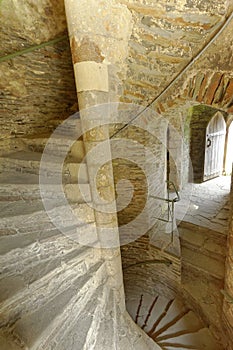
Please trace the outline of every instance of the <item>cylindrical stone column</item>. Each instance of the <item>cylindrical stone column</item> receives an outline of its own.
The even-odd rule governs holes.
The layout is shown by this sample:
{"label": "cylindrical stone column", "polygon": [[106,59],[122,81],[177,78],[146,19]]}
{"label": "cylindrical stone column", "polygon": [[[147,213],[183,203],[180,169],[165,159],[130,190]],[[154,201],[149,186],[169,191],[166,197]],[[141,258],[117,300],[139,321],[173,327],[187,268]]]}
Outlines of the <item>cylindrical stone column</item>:
{"label": "cylindrical stone column", "polygon": [[[125,62],[128,52],[128,43],[131,32],[132,24],[131,13],[125,5],[119,4],[114,0],[65,0],[65,5],[75,77],[82,127],[84,132],[83,136],[90,184],[97,228],[97,234],[104,257],[108,264],[108,271],[112,284],[119,293],[119,302],[124,309],[124,304],[122,296],[123,284],[119,244],[119,240],[115,195],[109,136],[109,127],[105,123],[106,116],[109,112],[109,103],[118,101],[118,97],[121,87],[121,83],[125,70]],[[105,210],[109,203],[112,211]],[[116,234],[108,235],[108,231]],[[106,250],[106,246],[113,247]],[[102,143],[104,147],[100,148]]]}

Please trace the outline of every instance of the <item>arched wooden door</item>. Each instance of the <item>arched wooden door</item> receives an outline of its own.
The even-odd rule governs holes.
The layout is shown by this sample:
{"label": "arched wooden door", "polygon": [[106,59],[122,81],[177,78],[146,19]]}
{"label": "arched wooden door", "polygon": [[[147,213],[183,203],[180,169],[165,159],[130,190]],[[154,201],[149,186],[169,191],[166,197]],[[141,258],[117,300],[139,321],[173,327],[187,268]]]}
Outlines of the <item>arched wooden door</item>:
{"label": "arched wooden door", "polygon": [[222,175],[223,166],[224,150],[225,140],[226,128],[226,124],[224,119],[222,115],[218,112],[211,120],[208,125],[206,131],[205,155],[204,174],[204,181]]}

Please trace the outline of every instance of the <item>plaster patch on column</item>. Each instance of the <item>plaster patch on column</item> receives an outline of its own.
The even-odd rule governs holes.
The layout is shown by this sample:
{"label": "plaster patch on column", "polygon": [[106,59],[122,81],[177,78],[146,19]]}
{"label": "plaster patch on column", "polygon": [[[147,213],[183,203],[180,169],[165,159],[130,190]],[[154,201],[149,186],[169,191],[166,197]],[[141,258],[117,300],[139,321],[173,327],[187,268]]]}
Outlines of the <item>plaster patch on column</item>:
{"label": "plaster patch on column", "polygon": [[108,67],[106,64],[98,63],[91,61],[83,61],[85,62],[80,62],[75,64],[74,67],[75,76],[77,83],[77,92],[87,91],[91,91],[95,90],[100,91],[107,92],[109,91],[108,74]]}
{"label": "plaster patch on column", "polygon": [[115,0],[79,0],[73,1],[65,0],[67,20],[70,37],[75,37],[76,40],[81,42],[84,37],[88,37],[92,42],[97,43],[100,51],[105,60],[105,63],[118,64],[123,64],[128,55],[128,43],[132,33],[133,24],[132,15],[127,6],[119,3]]}
{"label": "plaster patch on column", "polygon": [[91,41],[87,36],[82,39],[80,43],[78,42],[77,41],[75,37],[72,37],[70,41],[71,45],[71,49],[72,53],[73,61],[74,64],[80,62],[89,61],[93,61],[98,63],[102,63],[104,59],[98,46],[95,42]]}

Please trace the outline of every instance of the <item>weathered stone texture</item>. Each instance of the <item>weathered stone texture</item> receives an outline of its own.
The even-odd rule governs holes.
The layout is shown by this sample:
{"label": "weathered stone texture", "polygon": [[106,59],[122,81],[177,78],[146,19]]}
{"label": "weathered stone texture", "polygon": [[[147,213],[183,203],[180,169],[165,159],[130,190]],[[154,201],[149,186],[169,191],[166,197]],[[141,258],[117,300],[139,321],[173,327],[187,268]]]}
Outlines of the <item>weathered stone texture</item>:
{"label": "weathered stone texture", "polygon": [[[73,3],[75,7],[66,12],[75,20],[69,22],[70,38],[74,66],[81,63],[85,78],[85,67],[102,67],[106,78],[100,87],[88,77],[88,88],[77,86],[80,110],[99,104],[120,100],[138,104],[147,105],[153,101],[200,51],[220,27],[224,20],[229,2],[224,0],[128,0],[81,0]],[[4,270],[12,291],[3,289],[4,299],[9,292],[16,292],[27,283],[46,272],[53,273],[43,264],[49,254],[49,262],[56,260],[64,264],[55,271],[60,273],[63,282],[71,283],[93,265],[89,273],[95,277],[80,293],[80,283],[69,289],[72,297],[88,295],[91,301],[87,303],[90,323],[94,303],[98,304],[98,311],[94,318],[95,325],[99,326],[99,316],[104,308],[110,310],[107,316],[110,326],[110,334],[115,325],[111,313],[122,316],[117,326],[120,333],[124,335],[120,347],[137,349],[154,348],[138,331],[125,316],[120,257],[119,249],[101,252],[101,257],[96,253],[88,260],[87,255],[80,256],[81,262],[68,267],[65,256],[62,260],[63,248],[69,256],[78,247],[50,238],[55,234],[46,216],[39,213],[27,219],[27,227],[24,226],[24,217],[16,220],[17,228],[11,226],[11,218],[3,219],[9,229],[0,231],[6,242],[1,248],[13,250],[7,255],[12,264]],[[4,154],[24,143],[27,135],[49,134],[62,120],[77,110],[75,87],[68,39],[1,63],[2,139],[1,144]],[[166,117],[188,143],[190,135],[188,108],[196,104],[210,105],[214,108],[232,112],[232,22],[208,48],[151,107]],[[122,179],[130,180],[134,188],[134,196],[129,205],[118,213],[119,224],[123,225],[135,219],[145,206],[148,193],[166,197],[165,185],[166,173],[166,146],[168,141],[173,158],[170,162],[170,178],[180,186],[187,181],[188,155],[189,151],[173,137],[167,140],[167,126],[156,123],[159,115],[155,115],[150,127],[160,130],[162,141],[157,140],[140,128],[130,126],[115,136],[137,142],[152,151],[157,161],[151,162],[151,156],[146,152],[137,152],[137,164],[118,158],[113,165],[115,183]],[[155,286],[160,294],[166,293],[169,298],[178,293],[198,311],[207,323],[211,323],[215,314],[204,316],[199,301],[191,297],[189,291],[184,291],[180,284],[181,262],[178,256],[150,245],[151,232],[133,243],[122,247],[125,286],[128,293],[140,292],[142,288],[152,293]],[[0,6],[2,27],[1,40],[2,51],[4,55],[63,35],[67,31],[63,1],[43,0],[39,2],[2,0]],[[54,300],[60,302],[57,295],[56,272],[51,280],[45,279],[46,284],[51,283],[52,289],[45,289],[43,283],[37,291],[34,283],[26,292],[29,301],[24,310],[23,292],[13,304],[15,310],[13,316],[5,313],[11,324],[15,323],[18,333],[24,328],[22,335],[26,341],[39,330],[43,330],[50,322],[47,312],[38,327],[36,321],[42,309],[53,292]],[[59,322],[59,331],[45,335],[37,349],[47,349],[49,344],[71,349],[73,338],[68,335],[68,344],[63,343],[63,330],[67,332],[71,313],[67,310]],[[104,199],[114,199],[113,167],[107,164],[100,168],[97,177],[97,193]],[[117,226],[116,215],[94,212],[83,205],[77,213],[84,212],[87,221],[96,221],[98,225],[108,227]],[[97,144],[109,138],[109,128],[97,128],[83,136],[87,153]],[[11,171],[15,169],[27,173],[28,160],[13,156],[2,160],[1,171],[5,166]],[[149,227],[153,216],[158,217],[164,213],[163,206],[150,202],[146,218]],[[230,337],[232,337],[232,306],[226,299],[224,310],[224,319]],[[226,293],[232,294],[232,255],[230,250],[227,262]],[[53,232],[46,232],[46,242],[33,243],[42,233],[33,231],[36,221],[44,230],[43,225]],[[15,193],[17,187],[15,183],[8,198],[25,200],[28,195],[22,187]],[[171,260],[171,265],[158,264],[132,265],[157,258]],[[115,337],[104,341],[98,339],[96,345],[101,349],[114,347]],[[95,168],[99,165],[94,157],[90,157],[88,167],[89,175],[93,181]],[[182,274],[191,272],[195,278],[195,291],[200,288],[199,272],[191,268]],[[38,174],[39,160],[31,159],[29,173]],[[68,166],[69,179],[76,179],[77,163]],[[14,268],[20,256],[20,274],[15,281]],[[74,301],[71,315],[74,319],[81,308]],[[114,287],[114,296],[103,290],[108,277],[107,287]],[[220,282],[210,299],[219,297]],[[106,322],[101,316],[100,329],[104,334]],[[114,134],[121,126],[111,125],[110,134]],[[41,310],[33,303],[32,296],[40,301]],[[203,282],[204,296],[207,300],[209,290]],[[201,143],[197,141],[196,155],[200,156]],[[140,168],[141,163],[147,165],[147,175]],[[92,299],[93,284],[99,291]],[[32,185],[33,196],[38,196],[38,190]],[[205,122],[210,121],[204,105]],[[35,273],[28,272],[28,266],[35,267]],[[153,226],[155,235],[162,226]],[[24,313],[34,311],[31,319]],[[78,193],[70,193],[73,202]],[[19,203],[12,208],[19,213]],[[191,245],[186,241],[185,254]],[[218,273],[223,267],[214,265]],[[203,258],[195,247],[197,257]],[[5,199],[6,195],[2,187],[1,194]],[[36,251],[38,261],[32,258]],[[145,118],[145,126],[151,121]],[[222,261],[222,254],[218,254],[218,259]],[[92,345],[87,338],[87,347]],[[231,236],[228,244],[231,250]],[[211,251],[211,259],[216,260]],[[17,311],[23,316],[21,320]],[[152,185],[148,186],[148,178]],[[85,183],[87,178],[85,169]],[[29,244],[28,248],[21,252]]]}
{"label": "weathered stone texture", "polygon": [[2,108],[2,131],[4,136],[8,137],[33,134],[46,133],[46,128],[50,131],[53,127],[53,121],[56,126],[56,120],[61,120],[75,112],[76,94],[69,49],[67,41],[65,41],[54,45],[14,59],[7,62],[1,63],[1,84],[2,94],[1,98]]}
{"label": "weathered stone texture", "polygon": [[1,49],[2,54],[8,54],[25,48],[33,44],[38,44],[50,40],[63,33],[66,32],[66,21],[64,7],[64,2],[61,0],[56,1],[52,0],[42,0],[38,2],[27,0],[19,1],[21,0],[2,0],[0,6],[1,39],[2,51]]}
{"label": "weathered stone texture", "polygon": [[[167,126],[162,119],[157,124],[153,116],[152,110],[144,118],[145,125],[141,124],[141,127],[137,125],[132,125],[121,131],[111,140],[118,141],[120,146],[119,147],[113,143],[114,150],[114,154],[120,154],[120,158],[113,160],[113,166],[115,186],[117,189],[117,183],[122,180],[131,181],[125,189],[127,192],[132,191],[132,197],[129,203],[122,209],[122,204],[125,200],[125,195],[117,200],[118,215],[119,225],[124,226],[131,222],[132,224],[137,222],[137,226],[135,234],[144,234],[152,227],[153,227],[163,211],[164,202],[152,197],[166,198],[166,134]],[[125,140],[126,144],[125,149],[122,149],[121,140]],[[148,131],[151,125],[151,133]],[[139,218],[141,214],[143,218]]]}
{"label": "weathered stone texture", "polygon": [[223,309],[223,319],[229,343],[227,349],[232,349],[233,345],[233,183],[231,189],[231,195],[230,199],[231,203],[231,209],[229,225],[228,248],[226,263],[225,270],[226,268],[225,279],[225,284],[224,291],[225,289],[225,294]]}
{"label": "weathered stone texture", "polygon": [[[60,122],[77,111],[77,101],[71,57],[68,41],[68,37],[64,36],[62,41],[0,63],[1,67],[1,81],[0,85],[1,91],[1,152],[5,152],[19,147],[19,138],[26,136],[51,133]],[[1,26],[0,41],[2,55],[10,54],[54,38],[63,35],[66,30],[66,23],[63,3],[46,0],[41,3],[34,3],[26,1],[6,1],[2,0],[0,5],[1,17]]]}
{"label": "weathered stone texture", "polygon": [[131,38],[129,43],[130,49],[128,60],[128,72],[125,84],[124,96],[122,96],[122,101],[133,101],[134,103],[147,104],[153,100],[168,84],[186,65],[202,48],[205,43],[209,40],[218,27],[227,11],[227,5],[226,1],[217,2],[201,1],[175,1],[171,2],[159,1],[149,1],[143,2],[139,0],[120,2],[126,4],[132,13],[134,24]]}

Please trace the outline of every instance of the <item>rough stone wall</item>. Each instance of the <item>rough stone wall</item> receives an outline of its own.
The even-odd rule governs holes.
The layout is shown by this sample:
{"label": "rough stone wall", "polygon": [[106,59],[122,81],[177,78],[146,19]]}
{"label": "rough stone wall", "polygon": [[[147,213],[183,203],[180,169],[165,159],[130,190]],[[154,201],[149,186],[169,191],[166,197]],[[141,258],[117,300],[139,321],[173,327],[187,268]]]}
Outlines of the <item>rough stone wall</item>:
{"label": "rough stone wall", "polygon": [[[133,29],[129,43],[130,49],[127,64],[127,76],[124,84],[125,90],[121,100],[138,104],[147,104],[153,101],[151,107],[166,118],[185,141],[186,145],[171,136],[170,145],[173,155],[170,159],[170,178],[178,187],[182,187],[188,180],[189,168],[189,124],[187,120],[190,107],[198,102],[212,105],[229,110],[231,84],[230,79],[231,71],[229,65],[225,63],[230,61],[229,49],[222,49],[222,41],[231,40],[231,23],[224,32],[190,67],[172,86],[169,90],[156,99],[163,90],[200,51],[219,29],[228,13],[228,3],[224,1],[216,2],[175,1],[171,3],[165,1],[155,2],[129,1],[127,5],[132,14],[133,22]],[[222,54],[220,59],[216,52],[216,45]],[[221,104],[215,102],[222,100]]]}
{"label": "rough stone wall", "polygon": [[60,42],[50,44],[41,48],[1,62],[1,80],[0,84],[1,92],[1,154],[20,147],[20,138],[32,135],[49,133],[63,120],[78,110],[77,101],[69,43],[66,34],[66,24],[63,1],[55,2],[51,0],[35,3],[28,1],[7,1],[3,0],[0,4],[1,31],[0,35],[1,55],[4,56],[57,38],[61,38]]}
{"label": "rough stone wall", "polygon": [[[119,149],[119,154],[125,153],[125,159],[121,158],[113,161],[114,177],[116,189],[118,181],[125,180],[129,181],[128,186],[130,187],[124,189],[126,192],[132,190],[132,198],[129,204],[122,209],[118,211],[118,219],[120,227],[135,221],[135,231],[144,234],[156,223],[158,217],[162,217],[164,209],[164,202],[157,198],[166,198],[166,135],[167,124],[162,122],[157,124],[153,123],[154,132],[150,133],[145,129],[135,126],[131,126],[116,135],[119,140],[126,140],[126,144],[130,148],[123,151]],[[131,145],[131,141],[137,145],[134,151],[135,152],[134,161],[129,160],[129,152]],[[118,209],[122,207],[123,200],[118,200]],[[140,219],[136,221],[142,212],[144,213]]]}
{"label": "rough stone wall", "polygon": [[152,294],[156,286],[158,293],[171,298],[173,293],[177,293],[179,288],[180,272],[180,261],[174,256],[160,250],[150,244],[150,239],[148,235],[144,235],[134,242],[122,247],[121,252],[122,252],[123,268],[125,286],[126,290],[126,294],[133,295],[141,294],[143,292]]}
{"label": "rough stone wall", "polygon": [[[189,151],[190,133],[189,123],[190,113],[190,107],[200,104],[205,104],[230,114],[232,109],[232,81],[233,77],[231,68],[228,66],[231,61],[232,53],[232,48],[228,46],[227,42],[231,42],[231,36],[233,24],[232,17],[230,17],[226,26],[222,32],[215,38],[212,44],[207,47],[203,53],[194,60],[188,69],[183,72],[171,85],[152,105],[155,110],[165,116],[178,132],[180,132],[187,146],[183,154],[182,164],[180,164],[181,176],[181,184],[187,182],[188,178],[189,159],[188,158]],[[179,186],[179,182],[173,176],[175,181]],[[218,55],[221,51],[221,56]]]}
{"label": "rough stone wall", "polygon": [[134,23],[132,35],[130,39],[130,51],[128,59],[128,71],[122,100],[146,105],[152,101],[186,65],[200,50],[211,37],[223,20],[227,12],[227,1],[208,1],[204,0],[200,1],[189,0],[169,1],[164,0],[158,1],[153,0],[148,1],[136,0],[127,1],[121,0],[120,2],[127,5],[132,14]]}
{"label": "rough stone wall", "polygon": [[223,321],[224,325],[229,341],[228,345],[227,350],[233,349],[233,266],[233,211],[233,183],[232,181],[230,200],[231,205],[231,209],[229,225],[228,248],[228,250],[225,268],[226,268],[225,273],[225,282],[224,293],[225,299],[224,297],[223,314]]}
{"label": "rough stone wall", "polygon": [[[231,113],[231,88],[233,75],[229,63],[231,60],[230,55],[232,58],[232,45],[230,46],[226,43],[231,43],[232,39],[231,36],[233,24],[232,17],[230,17],[225,28],[216,36],[214,40],[190,65],[172,84],[168,90],[164,92],[160,98],[153,103],[153,107],[160,113],[166,112],[166,115],[169,115],[169,109],[179,108],[180,105],[186,105],[187,101],[191,104],[203,103],[218,108],[227,112],[227,113]],[[199,79],[199,75],[204,74],[203,79]],[[192,84],[198,80],[199,81],[199,85]],[[217,100],[217,94],[218,98],[220,93],[221,100]],[[212,79],[217,79],[220,85]],[[208,95],[211,94],[211,95],[208,101]],[[219,74],[221,75],[220,80],[219,79]],[[221,56],[218,55],[221,51]]]}

